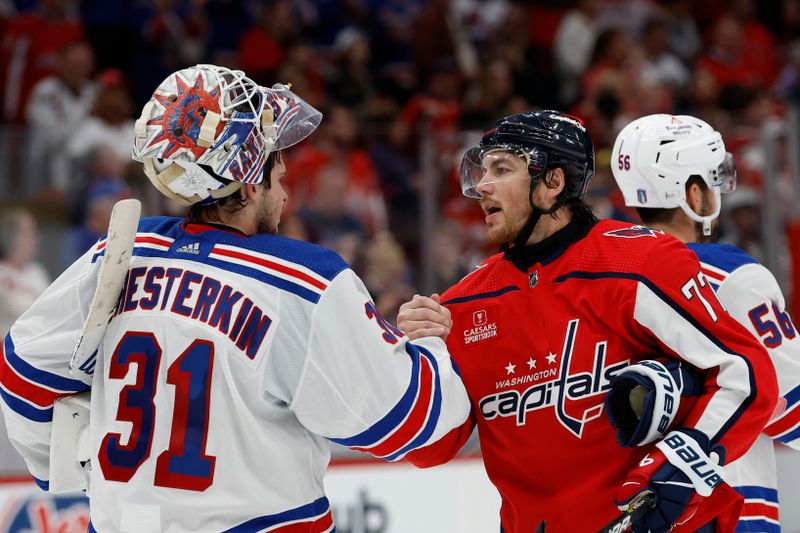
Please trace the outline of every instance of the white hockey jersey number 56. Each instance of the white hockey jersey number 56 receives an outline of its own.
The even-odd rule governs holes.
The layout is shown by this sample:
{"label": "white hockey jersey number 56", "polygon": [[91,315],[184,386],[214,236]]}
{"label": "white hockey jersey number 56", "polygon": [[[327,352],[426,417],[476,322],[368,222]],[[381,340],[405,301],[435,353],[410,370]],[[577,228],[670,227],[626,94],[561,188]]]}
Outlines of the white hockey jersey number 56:
{"label": "white hockey jersey number 56", "polygon": [[766,303],[762,303],[749,311],[748,316],[762,341],[765,346],[772,349],[779,347],[782,343],[784,338],[792,340],[796,335],[796,331],[789,314],[785,311],[781,311],[775,303],[771,303],[772,315],[770,315],[769,310]]}
{"label": "white hockey jersey number 56", "polygon": [[[175,410],[172,420],[169,448],[158,455],[153,483],[158,486],[203,491],[212,485],[216,458],[205,453],[210,403],[210,386],[215,348],[209,340],[195,340],[170,366],[167,373],[167,382],[175,387]],[[107,433],[102,440],[99,452],[99,464],[106,480],[128,482],[150,455],[157,413],[153,401],[162,353],[162,349],[153,333],[128,331],[120,341],[111,357],[109,379],[125,379],[132,364],[136,366],[135,383],[123,386],[115,419],[133,424],[127,444],[121,444],[121,433]]]}

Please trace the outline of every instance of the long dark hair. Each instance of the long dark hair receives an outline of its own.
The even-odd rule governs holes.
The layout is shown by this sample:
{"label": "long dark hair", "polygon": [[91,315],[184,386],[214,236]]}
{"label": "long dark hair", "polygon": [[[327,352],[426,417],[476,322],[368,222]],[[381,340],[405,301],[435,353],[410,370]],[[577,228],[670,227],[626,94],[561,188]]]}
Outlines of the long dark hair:
{"label": "long dark hair", "polygon": [[[208,204],[195,204],[190,207],[189,212],[189,219],[193,222],[209,221],[223,223],[220,214],[220,209],[229,215],[233,214],[247,206],[246,201],[241,192],[238,188],[235,192],[212,203]],[[263,178],[260,184],[267,189],[271,189],[271,172],[277,163],[283,163],[283,156],[281,151],[273,151],[268,156],[263,169]],[[220,178],[216,178],[227,185],[231,181]]]}

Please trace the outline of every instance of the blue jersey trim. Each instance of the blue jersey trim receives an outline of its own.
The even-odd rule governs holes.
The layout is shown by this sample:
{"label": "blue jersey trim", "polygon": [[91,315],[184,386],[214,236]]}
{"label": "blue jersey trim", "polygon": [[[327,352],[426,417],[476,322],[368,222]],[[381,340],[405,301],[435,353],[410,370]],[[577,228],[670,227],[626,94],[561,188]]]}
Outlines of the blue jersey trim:
{"label": "blue jersey trim", "polygon": [[[230,245],[241,249],[244,253],[249,252],[268,254],[305,267],[330,282],[341,272],[349,267],[347,263],[333,251],[308,243],[274,235],[239,236],[222,230],[212,229],[197,234],[187,233],[183,227],[185,219],[169,217],[151,217],[140,220],[139,232],[152,233],[174,240],[168,251],[142,246],[134,246],[133,256],[177,259],[191,261],[216,267],[226,271],[242,275],[296,295],[312,303],[318,303],[320,294],[301,285],[267,273],[262,270],[214,258],[207,256],[216,244]],[[190,242],[201,242],[200,254],[196,256],[176,252],[181,246]],[[94,260],[102,256],[103,252],[95,254]]]}
{"label": "blue jersey trim", "polygon": [[740,519],[735,530],[736,533],[780,533],[781,529],[779,525],[773,523],[763,519],[748,519],[744,518]]}
{"label": "blue jersey trim", "polygon": [[[415,404],[420,383],[419,369],[421,364],[421,348],[409,342],[406,345],[406,350],[412,360],[411,381],[406,391],[394,407],[380,420],[358,435],[346,438],[330,438],[329,440],[348,447],[368,447],[382,439],[400,424],[404,420]],[[436,377],[438,382],[438,373]]]}
{"label": "blue jersey trim", "polygon": [[0,387],[0,396],[7,406],[20,415],[32,421],[46,423],[52,421],[53,411],[52,407],[41,409],[9,393]]}
{"label": "blue jersey trim", "polygon": [[800,386],[797,386],[785,395],[783,396],[787,402],[786,408],[787,410],[799,402],[800,402]]}
{"label": "blue jersey trim", "polygon": [[627,279],[644,284],[675,311],[691,324],[697,330],[721,350],[728,354],[742,359],[747,366],[750,389],[750,393],[740,406],[714,436],[709,436],[712,444],[717,443],[750,405],[754,400],[757,394],[757,388],[751,363],[746,357],[733,351],[695,319],[690,313],[671,298],[650,280],[640,274],[620,272],[590,272],[576,271],[558,277],[554,282],[558,283],[573,279],[595,280],[610,279]]}
{"label": "blue jersey trim", "polygon": [[40,489],[44,491],[48,491],[49,489],[49,481],[41,480],[35,477],[36,476],[31,476],[36,484]]}
{"label": "blue jersey trim", "polygon": [[796,427],[793,431],[775,439],[783,443],[788,444],[796,440],[800,435],[800,427]]}
{"label": "blue jersey trim", "polygon": [[778,503],[778,493],[776,489],[759,486],[735,486],[734,489],[746,499],[762,499],[769,502]]}
{"label": "blue jersey trim", "polygon": [[38,369],[26,362],[16,354],[14,344],[10,334],[6,336],[4,345],[5,349],[5,356],[9,364],[14,370],[27,379],[34,382],[56,390],[68,393],[82,392],[90,389],[90,387],[81,381],[64,377]]}
{"label": "blue jersey trim", "polygon": [[133,252],[133,256],[176,259],[185,260],[216,267],[228,272],[242,275],[293,294],[315,304],[319,301],[321,295],[302,286],[264,272],[256,269],[237,264],[210,258],[202,259],[195,259],[190,256],[178,255],[171,251],[164,251],[148,248],[135,248]]}
{"label": "blue jersey trim", "polygon": [[323,515],[331,508],[327,497],[322,497],[313,502],[294,509],[291,509],[280,513],[254,518],[224,531],[221,533],[252,533],[261,531],[269,527],[292,521],[313,517],[319,515]]}
{"label": "blue jersey trim", "polygon": [[433,402],[431,406],[428,418],[422,432],[410,442],[398,451],[391,455],[385,457],[386,460],[392,461],[413,450],[426,444],[428,440],[436,428],[441,410],[441,387],[438,366],[434,356],[427,350],[421,347],[417,347],[420,351],[421,355],[427,358],[432,365],[434,374],[434,381]]}
{"label": "blue jersey trim", "polygon": [[699,258],[700,262],[708,264],[725,271],[729,273],[746,264],[758,264],[758,261],[736,246],[728,244],[708,243],[687,243],[687,247],[693,251]]}
{"label": "blue jersey trim", "polygon": [[495,291],[482,293],[461,297],[455,298],[442,302],[442,305],[456,304],[470,301],[495,297],[514,291],[520,291],[519,287],[515,286],[508,286]]}
{"label": "blue jersey trim", "polygon": [[172,248],[177,248],[185,240],[195,240],[213,244],[225,244],[256,252],[268,254],[305,267],[331,282],[342,270],[348,269],[347,263],[337,254],[329,249],[306,242],[270,234],[262,234],[250,236],[240,236],[222,230],[214,229],[199,233],[187,233],[182,226],[188,220],[174,217],[151,217],[142,219],[139,228],[139,232],[155,233],[175,240]]}

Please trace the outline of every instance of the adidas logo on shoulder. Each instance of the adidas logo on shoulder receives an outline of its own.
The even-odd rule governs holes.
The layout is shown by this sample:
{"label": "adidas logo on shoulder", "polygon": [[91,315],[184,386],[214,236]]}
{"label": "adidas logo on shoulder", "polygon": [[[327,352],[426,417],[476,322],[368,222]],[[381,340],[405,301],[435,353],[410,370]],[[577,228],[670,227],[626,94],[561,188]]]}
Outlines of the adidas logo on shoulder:
{"label": "adidas logo on shoulder", "polygon": [[180,247],[176,251],[176,253],[182,253],[196,255],[200,255],[200,245],[198,241],[194,243],[186,244]]}

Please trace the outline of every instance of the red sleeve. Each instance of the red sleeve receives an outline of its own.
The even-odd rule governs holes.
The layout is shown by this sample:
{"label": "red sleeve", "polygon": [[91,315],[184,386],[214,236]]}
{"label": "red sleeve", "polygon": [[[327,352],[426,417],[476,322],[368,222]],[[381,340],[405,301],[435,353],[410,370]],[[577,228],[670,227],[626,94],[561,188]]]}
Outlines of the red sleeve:
{"label": "red sleeve", "polygon": [[449,462],[463,446],[469,438],[476,424],[474,412],[471,412],[470,415],[462,425],[452,430],[442,438],[430,445],[420,448],[408,453],[404,458],[416,466],[422,468],[426,468],[435,466]]}

